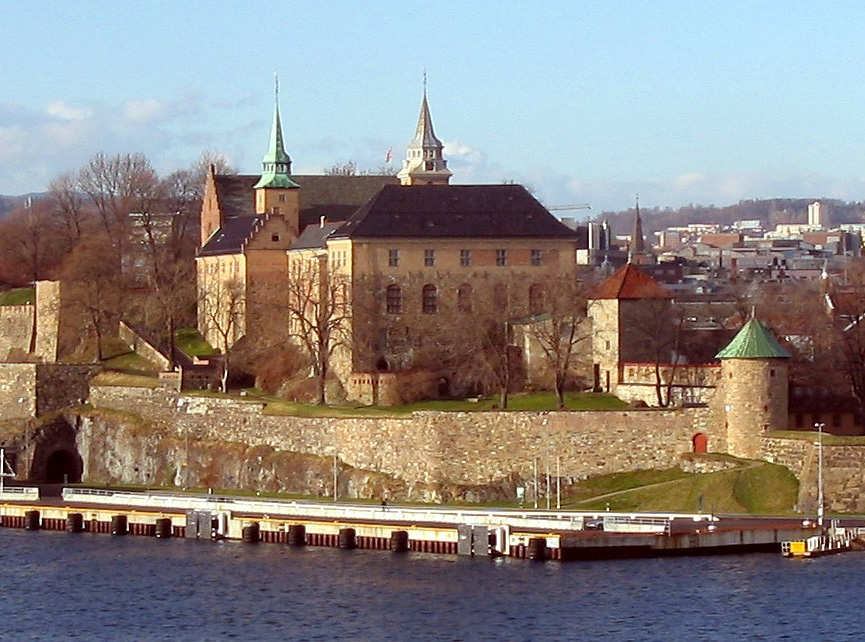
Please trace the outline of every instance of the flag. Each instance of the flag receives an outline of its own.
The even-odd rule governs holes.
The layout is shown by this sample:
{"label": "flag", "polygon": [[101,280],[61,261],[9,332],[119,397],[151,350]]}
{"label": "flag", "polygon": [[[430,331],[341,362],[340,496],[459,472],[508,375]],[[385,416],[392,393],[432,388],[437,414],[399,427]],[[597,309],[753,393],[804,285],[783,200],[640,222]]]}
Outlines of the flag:
{"label": "flag", "polygon": [[391,146],[386,153],[385,160],[386,163],[390,163],[392,162],[393,154],[393,149]]}

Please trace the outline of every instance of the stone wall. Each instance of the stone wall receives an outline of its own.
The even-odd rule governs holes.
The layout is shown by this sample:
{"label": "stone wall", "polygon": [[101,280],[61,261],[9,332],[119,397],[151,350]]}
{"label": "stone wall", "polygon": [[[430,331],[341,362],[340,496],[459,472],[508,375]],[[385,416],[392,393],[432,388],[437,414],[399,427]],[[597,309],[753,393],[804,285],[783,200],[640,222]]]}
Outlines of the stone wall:
{"label": "stone wall", "polygon": [[119,339],[127,345],[137,354],[155,365],[163,371],[170,371],[172,365],[170,360],[148,341],[142,337],[124,321],[119,322],[119,329],[118,333]]}
{"label": "stone wall", "polygon": [[31,305],[18,305],[16,306],[0,306],[0,361],[19,359],[29,351],[33,327],[33,318],[35,307]]}
{"label": "stone wall", "polygon": [[82,403],[89,395],[88,380],[98,367],[91,365],[76,365],[56,364],[0,363],[0,421],[24,419],[40,416],[63,409],[68,406]]}
{"label": "stone wall", "polygon": [[351,467],[392,476],[409,484],[453,484],[474,485],[495,484],[526,485],[533,476],[535,460],[543,471],[549,461],[552,470],[558,462],[562,477],[568,480],[629,470],[675,467],[681,454],[691,450],[695,426],[703,426],[705,409],[604,411],[588,412],[489,412],[467,413],[419,412],[405,418],[305,418],[262,415],[263,404],[226,399],[178,395],[167,390],[111,387],[93,387],[90,400],[97,408],[112,408],[142,416],[160,432],[184,439],[228,441],[323,457],[334,457]]}
{"label": "stone wall", "polygon": [[26,419],[35,416],[37,407],[36,392],[36,376],[37,368],[36,364],[14,363],[0,363],[0,421]]}

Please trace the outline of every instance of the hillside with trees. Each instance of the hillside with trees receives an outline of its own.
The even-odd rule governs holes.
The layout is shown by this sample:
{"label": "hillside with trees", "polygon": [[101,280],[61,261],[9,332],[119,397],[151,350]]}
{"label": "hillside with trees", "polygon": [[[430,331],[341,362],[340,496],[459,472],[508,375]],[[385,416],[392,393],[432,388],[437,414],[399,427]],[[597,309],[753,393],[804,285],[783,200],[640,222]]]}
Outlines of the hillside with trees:
{"label": "hillside with trees", "polygon": [[[668,228],[700,223],[730,225],[739,220],[759,220],[765,226],[772,228],[779,224],[806,223],[808,205],[818,199],[825,208],[827,221],[830,225],[865,222],[865,202],[846,202],[835,199],[822,199],[812,198],[788,199],[779,198],[759,200],[744,200],[734,205],[722,206],[692,204],[675,209],[668,207],[641,208],[644,234]],[[614,234],[631,234],[635,210],[631,208],[623,211],[604,212],[597,217],[597,221],[608,221]]]}

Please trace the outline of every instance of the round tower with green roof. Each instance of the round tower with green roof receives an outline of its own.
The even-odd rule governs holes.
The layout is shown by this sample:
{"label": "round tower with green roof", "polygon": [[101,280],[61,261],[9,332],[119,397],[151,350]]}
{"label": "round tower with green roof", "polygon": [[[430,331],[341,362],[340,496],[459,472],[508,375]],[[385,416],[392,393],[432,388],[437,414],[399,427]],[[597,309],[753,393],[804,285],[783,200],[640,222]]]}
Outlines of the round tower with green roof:
{"label": "round tower with green roof", "polygon": [[721,360],[721,383],[718,391],[719,399],[723,406],[728,453],[735,456],[757,460],[762,457],[761,438],[766,431],[787,428],[788,398],[788,361],[791,355],[778,341],[766,327],[755,318],[751,318],[728,345],[715,356]]}

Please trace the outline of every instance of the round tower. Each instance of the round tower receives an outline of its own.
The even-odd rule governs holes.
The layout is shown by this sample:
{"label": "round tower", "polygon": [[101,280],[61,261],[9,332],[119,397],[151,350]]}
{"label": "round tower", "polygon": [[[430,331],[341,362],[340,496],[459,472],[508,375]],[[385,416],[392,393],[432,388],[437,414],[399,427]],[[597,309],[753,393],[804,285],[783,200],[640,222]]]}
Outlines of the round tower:
{"label": "round tower", "polygon": [[726,428],[727,452],[734,456],[752,459],[761,459],[761,437],[766,431],[786,429],[787,425],[788,405],[788,366],[790,354],[757,319],[751,318],[743,327],[726,348],[715,356],[721,360],[721,382],[719,388]]}

